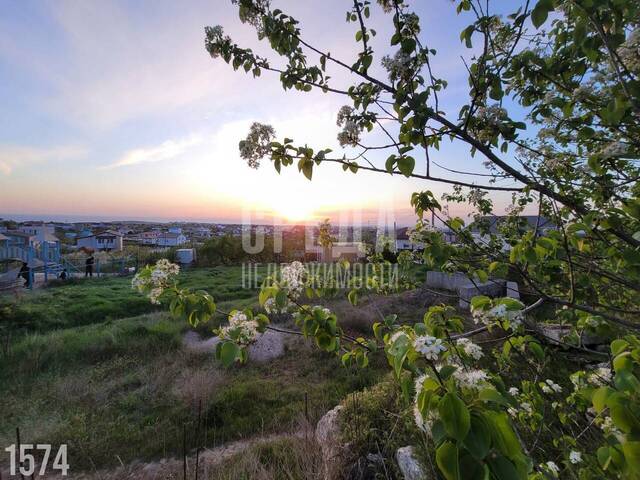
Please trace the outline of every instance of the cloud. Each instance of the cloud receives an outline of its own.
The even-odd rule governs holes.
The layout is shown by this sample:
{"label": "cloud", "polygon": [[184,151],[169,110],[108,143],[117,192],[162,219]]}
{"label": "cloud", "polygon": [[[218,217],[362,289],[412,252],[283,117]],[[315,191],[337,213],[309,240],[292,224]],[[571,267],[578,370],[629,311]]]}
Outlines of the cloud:
{"label": "cloud", "polygon": [[0,145],[0,174],[9,175],[16,169],[39,163],[62,160],[69,160],[83,157],[88,153],[85,148],[77,146],[61,146],[46,148],[41,148],[28,146],[8,145]]}
{"label": "cloud", "polygon": [[161,145],[142,148],[135,148],[124,153],[118,160],[111,164],[101,167],[101,169],[107,169],[137,165],[136,164],[158,162],[177,158],[192,148],[201,144],[204,139],[200,134],[195,134],[186,138],[165,140]]}

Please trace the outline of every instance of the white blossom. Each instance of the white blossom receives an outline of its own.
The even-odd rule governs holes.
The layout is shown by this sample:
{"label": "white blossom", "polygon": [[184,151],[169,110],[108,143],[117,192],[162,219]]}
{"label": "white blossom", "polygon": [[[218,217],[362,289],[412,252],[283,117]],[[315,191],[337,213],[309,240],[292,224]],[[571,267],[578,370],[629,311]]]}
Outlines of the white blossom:
{"label": "white blossom", "polygon": [[381,65],[388,73],[389,79],[394,82],[401,79],[409,79],[413,74],[414,70],[412,67],[412,57],[401,50],[399,50],[392,57],[388,55],[384,56],[381,61]]}
{"label": "white blossom", "polygon": [[413,345],[416,351],[424,355],[426,359],[434,361],[438,359],[441,353],[447,350],[446,346],[442,344],[442,340],[432,336],[426,335],[424,336],[419,336],[414,340]]}
{"label": "white blossom", "polygon": [[581,452],[573,450],[572,450],[569,455],[569,459],[572,464],[577,464],[581,462],[582,460]]}
{"label": "white blossom", "polygon": [[473,342],[467,338],[461,338],[456,341],[456,345],[462,349],[468,356],[476,360],[478,360],[483,356],[483,352],[481,347]]}
{"label": "white blossom", "polygon": [[337,138],[341,146],[357,146],[360,141],[360,134],[362,129],[356,122],[353,117],[355,114],[355,110],[351,107],[345,105],[340,108],[337,117],[337,125],[343,127],[342,131],[338,134]]}
{"label": "white blossom", "polygon": [[560,471],[560,469],[556,463],[552,461],[548,461],[546,464],[546,466],[550,472],[557,476]]}
{"label": "white blossom", "polygon": [[283,267],[281,271],[281,278],[283,285],[287,288],[290,295],[295,298],[301,294],[304,288],[307,277],[307,269],[300,261],[295,261]]}
{"label": "white blossom", "polygon": [[487,373],[481,370],[473,369],[468,370],[462,368],[458,368],[453,374],[453,376],[457,382],[460,387],[464,387],[473,389],[477,389],[487,384],[488,378]]}
{"label": "white blossom", "polygon": [[510,389],[509,387],[508,393],[513,396],[517,396],[520,393],[518,388],[516,387],[511,387]]}
{"label": "white blossom", "polygon": [[258,323],[253,320],[249,320],[246,314],[240,311],[232,311],[229,317],[229,325],[221,328],[218,332],[218,336],[222,339],[232,341],[241,346],[247,346],[256,341],[258,334]]}
{"label": "white blossom", "polygon": [[131,282],[132,288],[142,293],[146,294],[152,304],[160,304],[160,297],[166,288],[170,286],[174,277],[179,274],[180,268],[177,264],[172,263],[166,259],[160,259],[153,267],[147,266],[135,275]]}
{"label": "white blossom", "polygon": [[524,402],[520,404],[521,410],[522,410],[528,414],[532,414],[533,411],[532,408],[531,404],[527,402]]}
{"label": "white blossom", "polygon": [[562,391],[562,387],[556,383],[549,379],[548,378],[545,382],[548,387],[554,392],[557,393],[561,393]]}
{"label": "white blossom", "polygon": [[254,122],[251,126],[246,139],[239,142],[240,155],[242,159],[246,160],[249,167],[256,169],[260,166],[260,160],[269,154],[271,150],[270,144],[273,140],[275,136],[275,131],[273,127],[269,125]]}
{"label": "white blossom", "polygon": [[610,367],[599,367],[588,376],[587,381],[593,385],[600,386],[611,383],[612,379],[612,373]]}

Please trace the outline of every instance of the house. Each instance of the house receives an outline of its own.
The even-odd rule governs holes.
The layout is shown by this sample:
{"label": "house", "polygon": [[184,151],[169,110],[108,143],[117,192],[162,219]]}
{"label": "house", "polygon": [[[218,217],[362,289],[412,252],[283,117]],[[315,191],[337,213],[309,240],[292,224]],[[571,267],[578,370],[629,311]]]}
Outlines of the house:
{"label": "house", "polygon": [[424,244],[420,243],[415,243],[410,239],[409,230],[407,227],[396,230],[395,251],[398,252],[405,250],[413,251],[414,250],[424,250]]}
{"label": "house", "polygon": [[158,238],[161,233],[161,232],[154,230],[152,231],[143,232],[139,235],[140,241],[141,243],[145,245],[157,245],[158,241]]}
{"label": "house", "polygon": [[98,251],[123,251],[123,235],[119,232],[111,230],[107,230],[97,234],[84,237],[79,237],[77,240],[77,246],[87,248]]}
{"label": "house", "polygon": [[183,233],[182,230],[182,228],[177,226],[173,226],[168,228],[168,232],[171,233],[179,234]]}
{"label": "house", "polygon": [[181,233],[163,232],[158,234],[156,245],[160,247],[172,247],[179,246],[183,245],[187,243],[187,239],[185,235]]}
{"label": "house", "polygon": [[24,249],[30,246],[34,246],[36,242],[36,237],[32,234],[21,231],[14,231],[6,231],[3,235],[8,238],[8,246],[14,246],[19,247]]}
{"label": "house", "polygon": [[9,242],[9,238],[1,233],[0,234],[0,248],[5,248],[7,247]]}
{"label": "house", "polygon": [[39,244],[46,242],[55,243],[59,241],[57,237],[54,235],[55,229],[54,225],[46,224],[25,224],[18,227],[18,231],[29,235],[35,238],[35,242]]}

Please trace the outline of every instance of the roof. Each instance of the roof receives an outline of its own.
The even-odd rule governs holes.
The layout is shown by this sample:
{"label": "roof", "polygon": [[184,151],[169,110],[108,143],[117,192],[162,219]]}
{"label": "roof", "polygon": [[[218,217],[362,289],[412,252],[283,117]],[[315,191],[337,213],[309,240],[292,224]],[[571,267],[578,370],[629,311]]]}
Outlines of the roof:
{"label": "roof", "polygon": [[8,237],[16,237],[29,238],[33,238],[36,236],[35,235],[28,233],[19,231],[11,230],[12,231],[7,231],[3,233]]}
{"label": "roof", "polygon": [[397,230],[396,231],[396,240],[408,240],[409,238],[409,229],[408,227],[404,227]]}
{"label": "roof", "polygon": [[184,234],[180,233],[166,232],[162,232],[164,233],[159,233],[159,237],[168,238],[177,238],[181,236],[184,236]]}
{"label": "roof", "polygon": [[76,238],[79,240],[81,239],[88,238],[102,236],[114,236],[123,237],[124,235],[119,232],[112,230],[104,230],[104,231],[94,234],[84,236]]}
{"label": "roof", "polygon": [[1,233],[0,234],[0,241],[9,240],[9,237],[7,237]]}

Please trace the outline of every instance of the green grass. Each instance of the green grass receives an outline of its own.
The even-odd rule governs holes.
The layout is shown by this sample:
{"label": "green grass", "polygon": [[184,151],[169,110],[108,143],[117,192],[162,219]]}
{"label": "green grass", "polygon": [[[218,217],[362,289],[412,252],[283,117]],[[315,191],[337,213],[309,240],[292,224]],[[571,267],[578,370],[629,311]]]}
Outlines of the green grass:
{"label": "green grass", "polygon": [[[100,278],[71,280],[65,283],[56,282],[49,287],[33,291],[25,291],[16,296],[6,294],[0,296],[0,326],[15,332],[37,332],[41,333],[56,329],[65,328],[130,317],[156,311],[163,311],[162,307],[153,306],[148,300],[131,288],[131,277],[104,277]],[[179,277],[180,284],[185,287],[205,290],[212,294],[222,310],[238,307],[243,308],[255,303],[256,293],[255,289],[244,288],[242,284],[242,269],[238,266],[185,270]]]}
{"label": "green grass", "polygon": [[[183,429],[186,425],[189,445],[193,446],[198,404],[202,405],[203,434],[209,446],[266,433],[277,433],[297,428],[306,415],[312,424],[350,393],[376,384],[388,370],[383,354],[372,358],[371,368],[361,371],[342,367],[338,358],[319,351],[297,337],[287,344],[284,356],[262,364],[254,362],[226,369],[215,361],[213,354],[188,353],[182,346],[182,335],[187,328],[186,322],[172,318],[129,287],[131,278],[108,277],[99,279],[77,280],[22,294],[17,298],[4,295],[0,300],[3,347],[0,351],[0,447],[14,442],[15,428],[20,426],[23,442],[35,443],[68,444],[72,471],[108,468],[138,459],[151,460],[181,454]],[[180,277],[181,286],[210,291],[222,311],[257,305],[257,292],[243,287],[241,266],[185,270]],[[280,449],[274,453],[278,464],[287,461]],[[209,326],[199,329],[204,334]],[[267,458],[258,452],[258,459]]]}
{"label": "green grass", "polygon": [[224,369],[211,354],[196,354],[185,351],[181,345],[181,336],[186,327],[184,323],[160,313],[23,336],[12,342],[8,356],[3,356],[0,363],[0,383],[3,389],[0,401],[0,446],[14,443],[15,428],[20,426],[23,442],[35,443],[68,444],[70,463],[74,471],[111,467],[138,459],[148,460],[180,455],[182,447],[182,429],[186,426],[190,445],[194,446],[194,425],[200,401],[208,446],[259,434],[286,431],[297,426],[305,414],[305,394],[309,421],[314,422],[349,392],[377,382],[386,367],[378,363],[364,373],[342,368],[337,357],[320,352],[296,336],[282,357],[263,364],[256,363]]}

